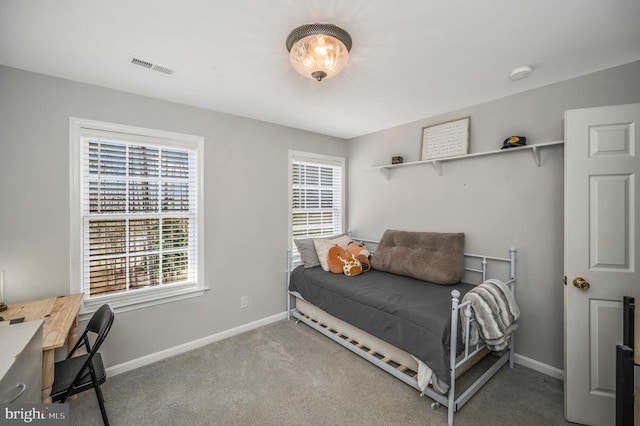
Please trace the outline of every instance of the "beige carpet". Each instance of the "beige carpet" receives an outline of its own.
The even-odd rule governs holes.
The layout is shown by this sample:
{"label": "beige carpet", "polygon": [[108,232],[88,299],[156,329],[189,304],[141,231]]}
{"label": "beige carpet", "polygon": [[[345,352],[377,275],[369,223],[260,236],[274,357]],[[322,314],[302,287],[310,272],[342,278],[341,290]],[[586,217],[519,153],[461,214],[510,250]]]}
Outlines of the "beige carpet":
{"label": "beige carpet", "polygon": [[[420,425],[446,425],[446,407],[434,412],[430,407],[431,400],[410,387],[301,323],[296,325],[294,321],[281,321],[130,372],[109,378],[103,387],[109,419],[112,425]],[[468,403],[455,416],[455,425],[557,425],[568,424],[563,418],[563,382],[517,365],[515,369],[504,368]],[[70,404],[71,425],[102,424],[94,391],[87,391]]]}

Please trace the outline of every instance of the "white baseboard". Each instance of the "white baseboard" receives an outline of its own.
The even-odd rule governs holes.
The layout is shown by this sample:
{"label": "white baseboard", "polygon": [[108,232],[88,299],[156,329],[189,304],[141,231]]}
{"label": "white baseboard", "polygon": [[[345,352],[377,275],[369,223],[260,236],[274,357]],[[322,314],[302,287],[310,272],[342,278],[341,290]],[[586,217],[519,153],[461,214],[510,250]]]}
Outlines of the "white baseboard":
{"label": "white baseboard", "polygon": [[527,357],[519,354],[515,353],[514,358],[515,363],[534,370],[546,375],[553,377],[560,380],[564,380],[564,371],[559,369]]}
{"label": "white baseboard", "polygon": [[[113,376],[136,369],[179,354],[249,331],[259,327],[273,323],[287,318],[286,311],[278,314],[211,335],[206,337],[189,342],[180,345],[147,355],[107,368],[107,375]],[[522,355],[515,353],[514,358],[516,363],[544,374],[560,380],[564,380],[564,371]]]}
{"label": "white baseboard", "polygon": [[243,333],[259,327],[273,323],[287,318],[286,311],[278,314],[230,329],[202,338],[144,356],[107,368],[107,375],[113,376],[136,369],[185,352]]}

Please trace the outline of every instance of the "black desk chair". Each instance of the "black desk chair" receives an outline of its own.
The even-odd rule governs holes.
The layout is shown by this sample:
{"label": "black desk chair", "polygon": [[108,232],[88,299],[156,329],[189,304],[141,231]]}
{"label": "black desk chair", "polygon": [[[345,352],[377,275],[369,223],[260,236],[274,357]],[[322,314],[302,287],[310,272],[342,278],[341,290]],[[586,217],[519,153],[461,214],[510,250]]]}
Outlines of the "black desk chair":
{"label": "black desk chair", "polygon": [[[97,352],[107,335],[112,325],[115,315],[114,310],[107,304],[103,304],[92,316],[84,332],[65,360],[54,363],[54,381],[51,393],[52,401],[64,403],[69,396],[94,388],[97,396],[103,420],[105,426],[109,424],[100,385],[106,381],[106,375],[104,365],[100,353]],[[84,343],[87,353],[76,357],[72,357],[75,351],[80,348]],[[88,332],[96,334],[95,342],[91,348]]]}
{"label": "black desk chair", "polygon": [[635,308],[635,299],[630,297],[623,297],[623,343],[616,346],[616,426],[631,426],[635,424],[634,415],[634,336]]}

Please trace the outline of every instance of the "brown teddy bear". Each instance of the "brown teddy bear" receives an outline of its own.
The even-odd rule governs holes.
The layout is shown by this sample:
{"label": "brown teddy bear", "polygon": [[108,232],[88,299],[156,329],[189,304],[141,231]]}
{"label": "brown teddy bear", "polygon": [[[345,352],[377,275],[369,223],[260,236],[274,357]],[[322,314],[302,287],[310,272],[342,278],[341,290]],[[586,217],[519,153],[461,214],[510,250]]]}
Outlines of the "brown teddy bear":
{"label": "brown teddy bear", "polygon": [[339,257],[346,257],[347,253],[343,248],[338,245],[333,245],[329,250],[327,256],[327,262],[329,269],[332,273],[343,273],[343,264]]}
{"label": "brown teddy bear", "polygon": [[355,257],[360,263],[362,267],[362,272],[368,272],[371,268],[370,262],[371,254],[364,244],[352,241],[348,244],[347,248],[347,252]]}
{"label": "brown teddy bear", "polygon": [[330,271],[334,273],[343,273],[348,276],[354,276],[360,274],[363,270],[362,266],[356,256],[350,254],[340,246],[335,245],[329,249],[327,260]]}

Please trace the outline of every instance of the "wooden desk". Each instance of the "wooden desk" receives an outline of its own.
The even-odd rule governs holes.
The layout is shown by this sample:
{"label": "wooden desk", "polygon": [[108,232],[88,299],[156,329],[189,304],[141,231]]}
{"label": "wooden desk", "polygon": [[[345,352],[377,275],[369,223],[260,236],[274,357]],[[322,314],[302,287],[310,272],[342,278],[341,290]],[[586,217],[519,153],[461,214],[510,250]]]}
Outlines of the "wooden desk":
{"label": "wooden desk", "polygon": [[67,341],[67,350],[71,349],[77,341],[78,313],[83,301],[83,293],[69,295],[9,305],[7,310],[0,314],[7,320],[24,317],[25,321],[44,320],[42,349],[43,353],[42,380],[42,403],[51,403],[50,396],[54,378],[55,349],[63,347]]}

